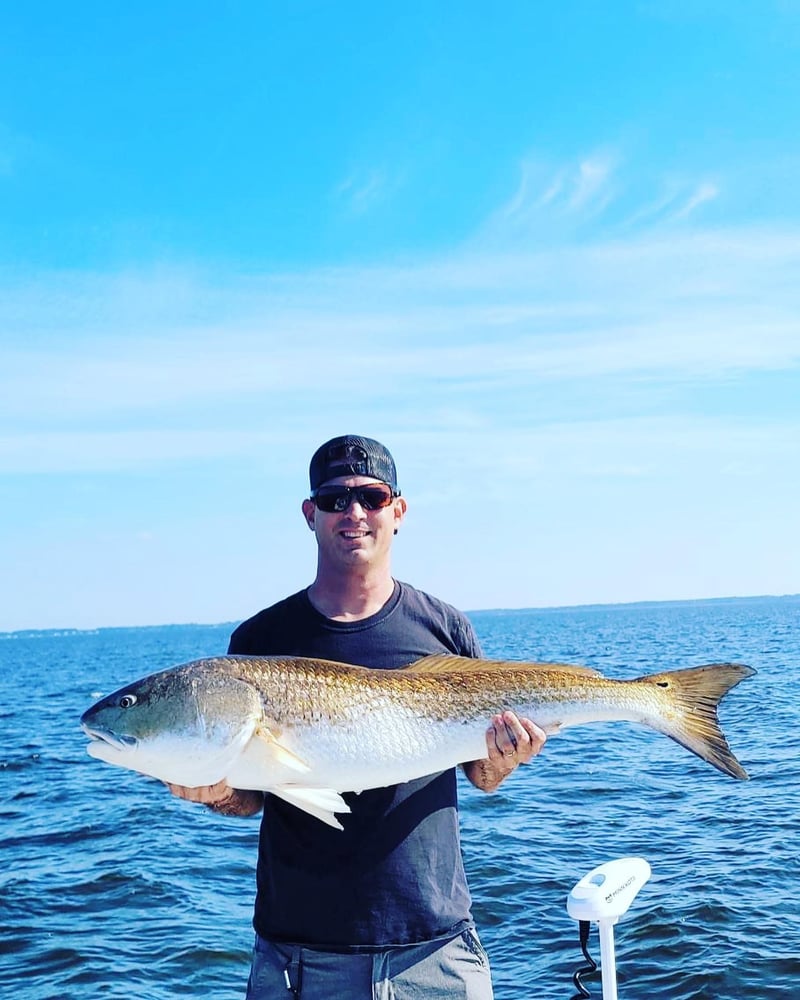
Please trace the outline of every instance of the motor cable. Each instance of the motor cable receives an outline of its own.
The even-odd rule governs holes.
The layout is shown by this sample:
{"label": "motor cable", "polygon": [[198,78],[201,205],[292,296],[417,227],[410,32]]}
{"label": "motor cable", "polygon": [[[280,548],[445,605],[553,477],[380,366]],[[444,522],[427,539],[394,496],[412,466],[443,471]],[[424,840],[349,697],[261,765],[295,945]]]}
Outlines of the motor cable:
{"label": "motor cable", "polygon": [[590,922],[581,920],[579,923],[579,936],[580,944],[583,955],[587,961],[587,965],[580,967],[575,973],[573,977],[573,983],[579,992],[572,997],[571,1000],[582,1000],[591,996],[590,992],[585,987],[583,981],[584,977],[591,975],[596,972],[598,968],[597,964],[592,958],[588,951],[588,942],[590,927]]}

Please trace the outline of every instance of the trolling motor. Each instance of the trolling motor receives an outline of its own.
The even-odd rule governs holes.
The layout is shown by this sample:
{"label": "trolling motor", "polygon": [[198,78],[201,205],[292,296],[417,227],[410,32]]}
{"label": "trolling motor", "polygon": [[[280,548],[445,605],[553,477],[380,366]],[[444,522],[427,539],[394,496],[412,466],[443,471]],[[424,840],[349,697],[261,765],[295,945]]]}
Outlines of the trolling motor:
{"label": "trolling motor", "polygon": [[645,859],[634,857],[627,857],[608,862],[597,867],[587,874],[574,886],[567,899],[567,913],[579,922],[581,948],[588,964],[575,972],[574,983],[579,992],[572,1000],[591,996],[582,983],[583,977],[596,971],[597,965],[588,954],[587,945],[591,923],[598,923],[599,930],[603,1000],[617,1000],[617,986],[613,926],[628,909],[636,896],[651,875],[651,867]]}

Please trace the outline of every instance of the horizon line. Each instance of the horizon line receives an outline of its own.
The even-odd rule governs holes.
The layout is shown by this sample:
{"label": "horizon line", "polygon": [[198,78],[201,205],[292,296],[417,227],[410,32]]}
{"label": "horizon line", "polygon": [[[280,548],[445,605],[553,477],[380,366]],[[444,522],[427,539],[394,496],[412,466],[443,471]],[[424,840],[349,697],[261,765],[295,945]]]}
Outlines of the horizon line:
{"label": "horizon line", "polygon": [[[759,602],[777,600],[800,600],[800,592],[795,593],[748,595],[735,595],[701,598],[683,598],[649,599],[634,601],[604,602],[570,605],[552,605],[469,609],[462,612],[468,616],[475,614],[500,614],[514,612],[553,612],[610,609],[640,608],[644,607],[737,602]],[[50,633],[63,634],[93,634],[103,631],[142,629],[187,628],[225,628],[238,625],[243,619],[234,619],[229,621],[209,622],[167,622],[146,624],[102,625],[91,627],[57,626],[33,627],[0,631],[0,638]]]}

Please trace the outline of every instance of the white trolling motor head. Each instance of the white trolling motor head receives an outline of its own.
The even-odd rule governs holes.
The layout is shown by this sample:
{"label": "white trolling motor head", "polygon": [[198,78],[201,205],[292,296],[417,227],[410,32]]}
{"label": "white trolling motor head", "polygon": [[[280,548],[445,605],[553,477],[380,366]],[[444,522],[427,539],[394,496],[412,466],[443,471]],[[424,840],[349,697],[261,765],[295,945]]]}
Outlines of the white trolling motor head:
{"label": "white trolling motor head", "polygon": [[636,857],[627,857],[607,862],[595,868],[581,879],[570,892],[567,901],[567,911],[574,920],[598,923],[602,920],[610,920],[615,923],[629,908],[639,891],[651,876],[651,867],[646,860]]}

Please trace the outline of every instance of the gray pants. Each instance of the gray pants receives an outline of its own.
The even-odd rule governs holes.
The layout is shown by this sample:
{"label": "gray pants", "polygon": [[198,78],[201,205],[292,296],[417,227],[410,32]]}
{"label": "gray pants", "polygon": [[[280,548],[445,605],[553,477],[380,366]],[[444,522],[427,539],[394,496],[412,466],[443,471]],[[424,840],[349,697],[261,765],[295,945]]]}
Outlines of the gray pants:
{"label": "gray pants", "polygon": [[278,944],[256,937],[251,972],[246,995],[247,1000],[492,1000],[493,994],[488,960],[476,932],[470,929],[452,939],[402,947],[393,947],[377,952],[344,954],[323,952],[286,944]]}

